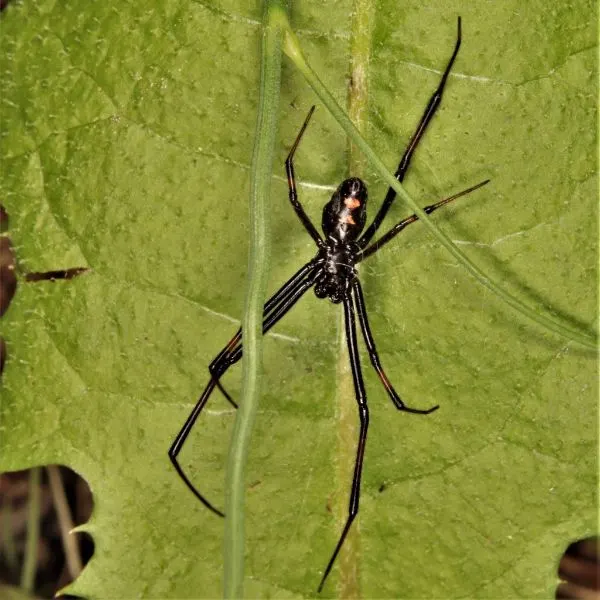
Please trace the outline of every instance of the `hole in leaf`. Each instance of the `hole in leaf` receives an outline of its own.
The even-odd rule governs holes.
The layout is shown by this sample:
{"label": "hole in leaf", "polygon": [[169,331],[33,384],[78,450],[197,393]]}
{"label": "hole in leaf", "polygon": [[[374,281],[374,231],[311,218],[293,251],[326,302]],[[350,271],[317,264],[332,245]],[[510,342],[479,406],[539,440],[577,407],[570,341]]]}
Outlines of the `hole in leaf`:
{"label": "hole in leaf", "polygon": [[4,367],[6,355],[6,344],[4,338],[0,337],[0,375],[2,374]]}
{"label": "hole in leaf", "polygon": [[0,233],[4,233],[8,230],[9,222],[9,217],[7,212],[4,206],[0,204]]}
{"label": "hole in leaf", "polygon": [[[0,475],[0,598],[3,584],[23,588],[23,573],[29,563],[31,588],[26,585],[30,594],[44,598],[53,598],[56,593],[74,579],[93,555],[94,545],[91,536],[85,533],[69,533],[70,529],[88,521],[93,508],[92,496],[88,485],[84,479],[66,466],[49,465]],[[28,533],[35,530],[37,524],[39,532],[36,540],[28,539]],[[33,511],[29,510],[31,504],[37,508]]]}
{"label": "hole in leaf", "polygon": [[[10,238],[6,235],[0,235],[0,317],[2,317],[8,309],[16,291],[17,285],[17,278],[16,273],[17,263],[15,253]],[[85,267],[70,268],[43,272],[32,272],[25,274],[24,278],[26,282],[69,280],[91,270]],[[4,206],[0,204],[0,234],[4,234],[8,230],[9,224],[9,216]],[[6,344],[3,338],[0,338],[0,375],[2,374],[7,353]]]}
{"label": "hole in leaf", "polygon": [[591,600],[600,600],[600,537],[590,537],[570,544],[560,561],[558,569],[558,576],[563,581],[557,586],[556,599],[583,598]]}
{"label": "hole in leaf", "polygon": [[0,238],[0,318],[6,312],[15,293],[17,282],[15,271],[15,267],[16,263],[15,256],[10,239],[5,235]]}
{"label": "hole in leaf", "polygon": [[77,267],[62,270],[58,270],[41,272],[30,272],[25,275],[25,281],[29,282],[46,281],[69,280],[90,270],[84,267]]}

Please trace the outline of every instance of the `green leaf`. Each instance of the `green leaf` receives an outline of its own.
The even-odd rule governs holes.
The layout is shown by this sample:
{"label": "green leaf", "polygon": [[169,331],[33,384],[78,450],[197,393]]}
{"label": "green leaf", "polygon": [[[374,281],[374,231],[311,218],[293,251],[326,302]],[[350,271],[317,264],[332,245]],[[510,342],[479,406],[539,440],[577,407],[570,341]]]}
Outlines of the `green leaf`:
{"label": "green leaf", "polygon": [[[241,315],[247,259],[248,176],[258,95],[261,10],[232,2],[58,3],[48,1],[10,5],[3,15],[2,201],[11,217],[10,233],[22,270],[89,266],[93,271],[68,282],[21,283],[2,324],[8,347],[0,412],[3,471],[48,463],[66,463],[88,480],[96,503],[88,529],[96,544],[95,556],[71,590],[87,597],[215,597],[220,596],[222,523],[193,498],[171,467],[165,453],[208,378],[207,365],[233,334]],[[594,355],[525,321],[472,281],[417,223],[360,268],[369,316],[384,367],[404,400],[412,406],[442,405],[428,418],[397,413],[362,355],[371,415],[361,499],[357,563],[362,597],[549,597],[554,591],[557,561],[569,542],[595,530],[597,365]],[[596,36],[590,1],[568,5],[452,3],[436,9],[417,3],[378,2],[372,12],[367,139],[394,169],[453,47],[457,14],[463,16],[463,45],[441,109],[418,150],[406,181],[407,190],[424,205],[490,176],[493,183],[433,217],[492,278],[525,302],[544,306],[558,317],[591,329],[597,305]],[[337,507],[346,508],[349,489],[335,465],[355,450],[340,445],[339,403],[349,390],[336,391],[341,360],[339,308],[308,294],[265,343],[264,393],[249,463],[247,597],[312,597],[341,529]],[[282,161],[314,97],[290,65],[283,70],[279,164],[273,180],[273,291],[315,252],[289,205]],[[342,103],[347,95],[351,4],[296,3],[291,16],[308,59]],[[299,149],[296,166],[302,200],[316,223],[332,188],[347,175],[346,141],[327,112],[319,108]],[[221,506],[225,460],[233,415],[224,398],[215,395],[181,455],[184,468],[210,500]],[[386,187],[367,171],[372,216]],[[234,368],[224,381],[235,397],[239,394],[240,368]],[[399,202],[385,222],[389,226],[407,214]],[[323,597],[336,595],[335,578],[325,588]]]}

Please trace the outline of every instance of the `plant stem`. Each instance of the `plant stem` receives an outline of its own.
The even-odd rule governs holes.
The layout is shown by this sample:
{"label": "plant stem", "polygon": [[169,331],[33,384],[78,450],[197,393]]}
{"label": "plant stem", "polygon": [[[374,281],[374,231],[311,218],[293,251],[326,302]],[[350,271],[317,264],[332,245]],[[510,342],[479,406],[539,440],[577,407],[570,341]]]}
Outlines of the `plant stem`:
{"label": "plant stem", "polygon": [[597,349],[597,339],[566,326],[543,314],[537,309],[531,308],[501,288],[492,281],[434,224],[404,189],[363,138],[335,99],[303,56],[298,40],[293,31],[288,27],[285,38],[284,51],[303,75],[314,91],[354,143],[360,148],[374,168],[378,171],[387,184],[404,200],[442,245],[484,286],[517,311],[549,330],[591,349]]}
{"label": "plant stem", "polygon": [[57,465],[48,465],[46,468],[52,497],[54,506],[57,516],[67,567],[72,580],[76,579],[82,571],[83,567],[76,535],[72,531],[74,526],[70,510],[60,469]]}
{"label": "plant stem", "polygon": [[39,541],[40,519],[41,493],[41,475],[39,467],[35,467],[29,470],[29,484],[27,526],[26,544],[24,556],[23,566],[21,574],[20,587],[27,593],[32,594],[34,589],[36,571],[37,569],[38,545]]}
{"label": "plant stem", "polygon": [[269,205],[273,158],[279,108],[283,31],[287,23],[287,5],[285,0],[267,0],[263,20],[260,94],[251,172],[250,211],[251,232],[247,289],[244,316],[242,324],[244,347],[242,397],[236,416],[228,457],[226,484],[224,551],[224,599],[243,598],[244,558],[244,517],[245,471],[253,424],[257,413],[260,389],[260,371],[262,364],[262,331],[263,309],[266,292],[270,254]]}

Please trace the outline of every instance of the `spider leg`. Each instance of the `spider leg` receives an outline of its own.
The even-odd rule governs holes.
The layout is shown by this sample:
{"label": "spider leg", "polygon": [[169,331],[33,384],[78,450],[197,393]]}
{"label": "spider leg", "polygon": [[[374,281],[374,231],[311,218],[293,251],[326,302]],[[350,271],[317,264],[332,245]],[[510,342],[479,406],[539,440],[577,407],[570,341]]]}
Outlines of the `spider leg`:
{"label": "spider leg", "polygon": [[[321,269],[317,268],[321,262],[315,260],[308,263],[297,273],[265,304],[263,326],[263,335],[289,310],[287,303],[291,298],[296,296],[294,303],[309,288],[313,285],[321,272]],[[242,355],[241,328],[240,328],[227,346],[209,366],[209,370],[215,377],[218,370],[217,363],[223,363],[224,359],[228,367],[239,361]],[[295,287],[301,279],[300,275],[304,276],[311,270],[313,271],[294,292]],[[235,405],[237,409],[237,404],[228,398]]]}
{"label": "spider leg", "polygon": [[[188,436],[214,389],[219,384],[219,380],[231,365],[241,358],[241,344],[238,349],[234,349],[239,342],[237,333],[219,354],[211,366],[211,378],[184,424],[169,449],[168,455],[176,471],[187,486],[198,499],[210,510],[221,517],[225,515],[211,504],[195,487],[185,473],[177,460],[179,454]],[[305,292],[313,285],[319,270],[311,261],[291,278],[265,305],[265,312],[270,312],[263,318],[263,334],[272,327],[291,309]],[[232,361],[231,355],[237,355]],[[241,330],[239,334],[241,340]],[[232,400],[227,398],[235,405]]]}
{"label": "spider leg", "polygon": [[[217,387],[234,408],[239,407],[236,403],[225,389],[220,382],[218,373],[221,363],[236,350],[240,343],[242,335],[241,326],[230,341],[210,364],[208,369],[211,375],[217,379]],[[283,301],[291,289],[313,269],[316,263],[311,260],[298,271],[265,303],[263,312],[266,322],[268,313],[272,311],[276,305]],[[266,328],[262,330],[266,333]]]}
{"label": "spider leg", "polygon": [[380,363],[380,361],[369,325],[361,286],[359,280],[355,279],[352,284],[357,310],[361,327],[371,362],[386,390],[390,398],[398,410],[404,411],[417,414],[429,414],[440,407],[437,405],[428,409],[417,409],[406,406],[400,398],[387,377]]}
{"label": "spider leg", "polygon": [[[275,323],[279,321],[309,288],[314,284],[320,273],[320,269],[317,269],[299,286],[297,290],[293,291],[285,303],[283,302],[273,309],[270,315],[264,319],[263,326],[263,334],[267,332]],[[227,367],[239,361],[242,356],[243,348],[241,342],[231,353],[227,359]]]}
{"label": "spider leg", "polygon": [[[394,177],[401,183],[404,178],[412,157],[429,123],[435,114],[441,102],[443,93],[447,79],[457,55],[461,44],[461,18],[458,16],[457,37],[454,50],[442,76],[439,84],[430,99],[423,114],[415,132],[412,137],[402,157]],[[366,247],[380,226],[396,196],[396,192],[391,188],[389,188],[383,203],[370,226],[365,231],[358,242],[361,248]]]}
{"label": "spider leg", "polygon": [[194,486],[183,470],[177,459],[177,457],[197,418],[204,407],[217,383],[216,379],[211,378],[190,415],[169,449],[168,455],[170,460],[180,477],[196,497],[210,510],[219,516],[224,517],[224,513],[212,505]]}
{"label": "spider leg", "polygon": [[285,165],[288,183],[289,193],[289,199],[297,215],[307,231],[320,249],[324,246],[324,242],[317,230],[304,210],[298,199],[295,180],[295,176],[293,162],[294,155],[314,111],[316,106],[312,106],[299,132],[287,158],[286,157]]}
{"label": "spider leg", "polygon": [[323,575],[317,591],[321,591],[358,512],[362,469],[368,429],[369,417],[366,394],[363,381],[357,344],[356,326],[351,294],[347,294],[343,301],[345,318],[345,329],[351,367],[360,422],[360,429],[350,497],[348,516],[340,537]]}
{"label": "spider leg", "polygon": [[[418,220],[418,216],[414,214],[401,221],[380,238],[363,251],[358,257],[356,262],[360,262],[376,252],[393,238],[408,225]],[[437,202],[437,203],[424,207],[423,210],[426,214],[430,214],[439,208],[489,183],[491,179],[487,179],[458,193]]]}

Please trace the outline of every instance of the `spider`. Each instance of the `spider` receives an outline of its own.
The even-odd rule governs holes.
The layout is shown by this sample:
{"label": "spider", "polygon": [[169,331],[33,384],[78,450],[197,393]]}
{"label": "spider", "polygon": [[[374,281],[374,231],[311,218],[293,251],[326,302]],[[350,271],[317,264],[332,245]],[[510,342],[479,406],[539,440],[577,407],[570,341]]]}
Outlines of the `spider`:
{"label": "spider", "polygon": [[[381,365],[369,324],[361,285],[355,266],[379,250],[408,225],[418,220],[416,214],[405,218],[371,244],[396,195],[393,189],[389,188],[383,203],[372,222],[363,233],[367,218],[366,207],[368,194],[365,182],[352,176],[341,183],[323,209],[322,222],[323,237],[308,217],[298,198],[294,170],[294,155],[315,109],[314,105],[308,113],[285,162],[290,201],[300,221],[317,246],[317,254],[288,280],[264,305],[263,322],[263,334],[280,321],[309,289],[313,287],[316,298],[328,298],[332,303],[344,305],[345,331],[360,423],[360,427],[347,520],[319,584],[318,593],[322,589],[354,520],[358,514],[362,471],[369,419],[367,400],[360,364],[357,341],[356,312],[371,363],[395,407],[399,410],[417,414],[428,414],[436,410],[438,406],[425,409],[412,408],[406,405],[392,386]],[[212,512],[222,517],[223,513],[212,505],[193,485],[178,462],[177,457],[194,424],[216,386],[236,409],[237,405],[219,381],[227,370],[242,358],[242,333],[241,328],[209,365],[210,380],[185,423],[170,447],[168,454],[173,466],[193,494]],[[431,97],[395,173],[397,180],[402,182],[408,169],[410,161],[425,130],[440,105],[445,84],[461,45],[461,20],[459,16],[455,47],[437,88]],[[425,213],[429,214],[452,201],[487,184],[489,179],[424,208]]]}

